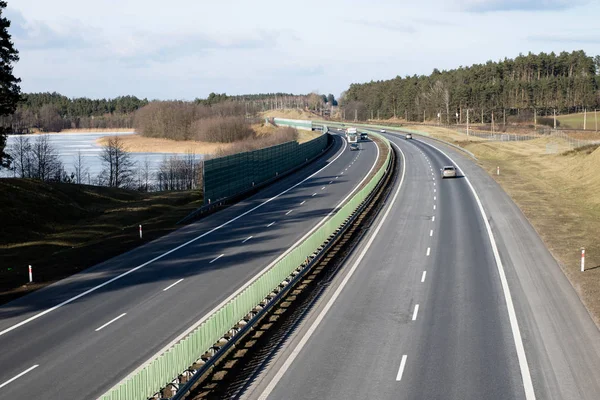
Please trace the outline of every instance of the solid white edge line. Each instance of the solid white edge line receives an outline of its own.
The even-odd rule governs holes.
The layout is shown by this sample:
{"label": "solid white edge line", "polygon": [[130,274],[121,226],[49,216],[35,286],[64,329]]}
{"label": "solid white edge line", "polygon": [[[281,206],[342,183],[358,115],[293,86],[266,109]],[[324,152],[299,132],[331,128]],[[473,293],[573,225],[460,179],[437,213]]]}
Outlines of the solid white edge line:
{"label": "solid white edge line", "polygon": [[413,312],[412,321],[415,321],[417,318],[419,308],[419,304],[416,304]]}
{"label": "solid white edge line", "polygon": [[121,318],[126,315],[126,313],[122,313],[122,314],[114,318],[108,322],[96,329],[94,330],[97,332]]}
{"label": "solid white edge line", "polygon": [[202,234],[164,253],[105,282],[87,290],[48,309],[32,316],[0,332],[0,336],[9,332],[57,309],[91,293],[144,267],[196,241],[249,214],[259,208],[283,195],[299,186],[330,166],[340,157],[344,154],[346,154],[347,142],[342,139],[344,147],[335,158],[322,168],[310,175],[306,178],[260,204],[245,212]]}
{"label": "solid white edge line", "polygon": [[527,359],[513,302],[504,269],[493,233],[488,218],[478,194],[469,179],[460,167],[450,156],[440,149],[426,142],[420,141],[422,143],[438,151],[448,158],[460,171],[467,183],[476,201],[486,228],[500,278],[509,316],[509,319],[517,353],[525,394],[527,400],[534,400],[536,399]]}
{"label": "solid white edge line", "polygon": [[421,283],[424,283],[426,278],[427,272],[428,271],[423,271],[422,277],[421,279]]}
{"label": "solid white edge line", "polygon": [[215,258],[211,261],[208,263],[211,264],[219,259],[225,255],[223,254],[221,254]]}
{"label": "solid white edge line", "polygon": [[174,283],[163,289],[163,291],[166,291],[173,287],[185,279],[182,279],[184,278],[180,279]]}
{"label": "solid white edge line", "polygon": [[404,154],[398,145],[392,142],[389,142],[397,148],[402,155],[403,162],[402,175],[400,183],[391,201],[369,240],[352,266],[334,293],[300,341],[259,397],[259,400],[266,400],[299,354],[327,313],[341,293],[359,265],[374,241],[383,224],[386,220],[399,194],[403,184],[406,170],[405,166],[406,164]]}
{"label": "solid white edge line", "polygon": [[[200,325],[218,310],[230,301],[249,286],[302,242],[330,218],[358,189],[370,175],[377,163],[380,151],[378,146],[375,145],[377,151],[375,159],[370,169],[360,182],[351,190],[346,197],[339,202],[329,214],[324,217],[308,232],[272,262],[264,268],[228,297],[201,318],[195,323],[175,338],[168,344],[161,349],[137,368],[121,380],[117,385],[126,381],[132,376],[136,374],[155,359],[177,343]],[[343,154],[347,146],[347,143],[344,139],[344,147],[339,155],[326,166],[329,166]],[[324,169],[325,167],[311,175],[312,177]],[[296,186],[310,178],[310,177],[295,185]]]}
{"label": "solid white edge line", "polygon": [[405,367],[407,358],[407,355],[403,355],[401,361],[399,369],[396,377],[396,381],[401,381]]}
{"label": "solid white edge line", "polygon": [[36,364],[26,370],[22,372],[5,382],[1,384],[0,383],[0,388],[2,388],[7,385],[11,383],[24,375],[28,373],[39,366],[40,365]]}

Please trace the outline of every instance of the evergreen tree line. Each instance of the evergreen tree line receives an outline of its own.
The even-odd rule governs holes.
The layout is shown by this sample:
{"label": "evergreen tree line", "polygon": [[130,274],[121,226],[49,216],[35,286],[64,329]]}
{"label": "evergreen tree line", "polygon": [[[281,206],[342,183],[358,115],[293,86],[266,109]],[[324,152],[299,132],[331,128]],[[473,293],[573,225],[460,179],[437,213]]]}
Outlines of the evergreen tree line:
{"label": "evergreen tree line", "polygon": [[13,133],[26,133],[34,128],[44,132],[60,131],[65,129],[129,128],[133,128],[133,112],[149,103],[147,99],[139,99],[134,96],[126,96],[109,99],[70,98],[56,93],[32,93],[23,95],[14,113],[3,122],[11,127]]}
{"label": "evergreen tree line", "polygon": [[384,119],[395,117],[413,121],[436,120],[449,124],[466,122],[466,109],[470,111],[470,122],[491,122],[492,114],[498,123],[504,116],[519,115],[525,110],[531,115],[535,110],[538,116],[569,113],[600,108],[600,55],[593,58],[586,55],[584,51],[573,52],[529,54],[497,62],[489,62],[445,71],[435,69],[429,76],[417,75],[351,85],[344,95],[342,114],[345,119],[365,120],[378,117]]}
{"label": "evergreen tree line", "polygon": [[313,93],[297,95],[289,93],[266,93],[239,95],[234,95],[230,96],[225,93],[220,94],[214,93],[210,93],[206,99],[196,99],[195,104],[212,105],[223,102],[230,101],[238,102],[248,104],[254,109],[264,111],[274,109],[283,109],[298,108],[303,109],[310,108],[314,108],[316,102],[336,107],[338,103],[333,94],[321,95]]}

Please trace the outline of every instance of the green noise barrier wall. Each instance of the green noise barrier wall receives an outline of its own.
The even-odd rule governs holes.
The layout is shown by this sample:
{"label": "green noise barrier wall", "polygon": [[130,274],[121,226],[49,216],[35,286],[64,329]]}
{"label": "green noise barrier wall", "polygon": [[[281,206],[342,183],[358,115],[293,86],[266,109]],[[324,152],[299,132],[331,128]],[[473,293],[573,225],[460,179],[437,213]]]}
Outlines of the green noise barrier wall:
{"label": "green noise barrier wall", "polygon": [[278,118],[274,118],[273,120],[276,125],[279,126],[287,126],[292,127],[298,129],[307,130],[311,130],[313,129],[313,125],[312,121],[304,120],[297,120]]}
{"label": "green noise barrier wall", "polygon": [[298,166],[320,154],[327,147],[328,135],[322,135],[303,144],[293,141],[262,149],[208,160],[204,161],[204,204],[212,203],[236,195],[268,181]]}
{"label": "green noise barrier wall", "polygon": [[386,161],[377,171],[368,184],[359,191],[333,216],[302,243],[293,249],[272,267],[221,308],[209,317],[186,337],[164,353],[101,397],[102,400],[144,400],[158,392],[188,368],[229,330],[270,293],[328,239],[360,205],[371,193],[382,178],[390,163],[391,152],[390,143],[381,135],[373,134],[381,139],[388,149]]}

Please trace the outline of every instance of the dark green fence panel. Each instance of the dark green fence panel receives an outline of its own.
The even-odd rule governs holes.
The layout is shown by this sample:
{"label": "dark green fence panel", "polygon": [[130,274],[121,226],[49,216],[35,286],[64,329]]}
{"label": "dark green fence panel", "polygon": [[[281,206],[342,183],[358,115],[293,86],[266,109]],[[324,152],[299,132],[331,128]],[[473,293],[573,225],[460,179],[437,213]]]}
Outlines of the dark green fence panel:
{"label": "dark green fence panel", "polygon": [[276,177],[290,170],[315,157],[326,148],[328,139],[327,135],[322,135],[306,143],[289,142],[263,149],[208,160],[204,161],[204,204],[217,201],[239,194]]}

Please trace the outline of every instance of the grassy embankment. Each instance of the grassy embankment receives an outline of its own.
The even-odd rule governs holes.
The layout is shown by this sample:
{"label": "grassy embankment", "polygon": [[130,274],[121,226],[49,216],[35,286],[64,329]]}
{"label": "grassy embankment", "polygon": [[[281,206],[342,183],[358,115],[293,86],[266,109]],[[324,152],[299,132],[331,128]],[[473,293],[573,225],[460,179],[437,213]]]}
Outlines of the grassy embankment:
{"label": "grassy embankment", "polygon": [[[2,218],[2,228],[0,235],[0,304],[42,287],[175,230],[177,221],[201,205],[202,199],[198,191],[146,193],[110,188],[67,184],[53,184],[21,179],[0,179],[0,214]],[[33,267],[35,284],[28,284],[27,267],[30,263]],[[143,240],[139,239],[138,224],[143,224]]]}
{"label": "grassy embankment", "polygon": [[[132,152],[157,153],[164,153],[162,152],[182,154],[189,152],[200,154],[211,155],[215,154],[220,150],[227,150],[235,144],[231,143],[215,143],[187,140],[189,141],[182,141],[159,138],[151,138],[142,136],[138,134],[126,135],[119,136],[128,150]],[[265,137],[274,133],[277,128],[271,125],[261,124],[256,124],[251,127],[257,134],[258,137]],[[313,139],[320,135],[320,131],[308,131],[298,130],[298,139],[299,143],[303,143]],[[110,137],[101,137],[96,142],[100,145],[105,145],[108,141]]]}
{"label": "grassy embankment", "polygon": [[[468,142],[465,136],[444,128],[434,128],[422,126],[410,127],[428,132],[434,136],[461,146],[472,152],[478,157],[479,163],[509,194],[538,232],[554,256],[558,259],[565,274],[579,294],[595,321],[600,327],[600,242],[597,237],[600,230],[600,148],[596,145],[572,150],[565,140],[554,138],[547,138],[518,142],[493,142],[472,138]],[[580,247],[586,247],[586,272],[580,273]],[[501,172],[500,176],[495,175],[498,165]],[[546,154],[549,147],[556,154]]]}
{"label": "grassy embankment", "polygon": [[[584,125],[584,113],[575,113],[577,114],[572,114],[557,116],[557,120],[560,121],[560,127],[568,129],[583,129]],[[586,130],[595,131],[597,126],[600,130],[600,111],[595,115],[593,110],[587,112],[586,123]]]}

